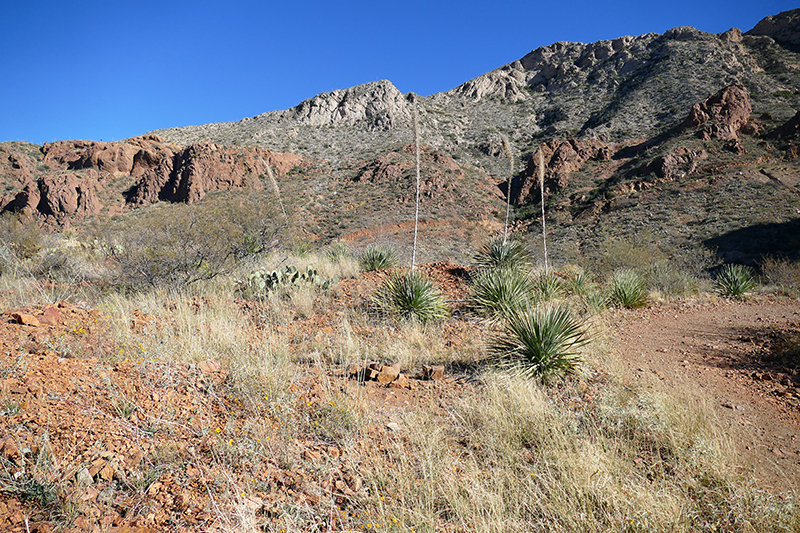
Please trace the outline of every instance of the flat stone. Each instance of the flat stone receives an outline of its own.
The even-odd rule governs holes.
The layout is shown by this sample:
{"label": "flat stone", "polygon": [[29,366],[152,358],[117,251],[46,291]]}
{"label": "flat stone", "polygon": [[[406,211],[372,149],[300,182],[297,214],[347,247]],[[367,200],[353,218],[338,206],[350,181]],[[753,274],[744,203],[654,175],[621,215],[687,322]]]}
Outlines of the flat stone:
{"label": "flat stone", "polygon": [[11,316],[17,323],[34,327],[38,327],[40,324],[39,320],[35,316],[22,313],[12,313]]}

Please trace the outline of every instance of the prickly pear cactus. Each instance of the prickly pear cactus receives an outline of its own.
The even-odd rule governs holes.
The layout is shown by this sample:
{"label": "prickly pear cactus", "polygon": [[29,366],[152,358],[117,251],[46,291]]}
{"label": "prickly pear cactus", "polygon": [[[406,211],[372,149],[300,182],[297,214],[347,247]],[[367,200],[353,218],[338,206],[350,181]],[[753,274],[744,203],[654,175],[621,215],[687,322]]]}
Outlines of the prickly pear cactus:
{"label": "prickly pear cactus", "polygon": [[238,295],[247,299],[266,299],[282,288],[295,287],[306,285],[312,285],[326,291],[330,289],[333,280],[322,278],[312,265],[308,265],[304,271],[299,271],[295,265],[288,265],[282,269],[270,270],[264,268],[254,271],[244,279],[235,281],[235,290]]}

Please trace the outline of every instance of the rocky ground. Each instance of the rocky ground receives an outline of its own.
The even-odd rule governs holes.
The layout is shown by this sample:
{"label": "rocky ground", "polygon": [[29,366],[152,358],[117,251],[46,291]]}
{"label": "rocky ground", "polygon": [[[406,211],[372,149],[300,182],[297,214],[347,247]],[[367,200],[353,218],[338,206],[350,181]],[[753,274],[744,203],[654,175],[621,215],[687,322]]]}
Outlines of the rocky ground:
{"label": "rocky ground", "polygon": [[[418,409],[444,409],[468,388],[480,387],[468,367],[431,365],[404,371],[381,365],[322,368],[311,361],[292,362],[294,403],[284,404],[271,397],[243,398],[231,386],[231,369],[213,359],[184,364],[152,359],[142,347],[116,342],[107,333],[114,316],[64,302],[54,305],[5,310],[0,317],[0,465],[0,528],[4,531],[205,531],[234,527],[236,509],[267,522],[290,509],[325,517],[326,530],[337,530],[339,524],[357,524],[355,502],[365,489],[358,465],[369,454],[391,454],[405,414]],[[609,315],[612,333],[610,357],[620,364],[632,386],[660,389],[689,402],[706,402],[718,418],[720,430],[738,451],[740,471],[765,489],[777,492],[796,489],[800,481],[800,379],[797,374],[800,309],[796,300],[760,297],[750,300],[658,305],[639,311],[616,311]],[[314,429],[347,414],[330,400],[332,392],[361,400],[374,415],[363,442],[344,448]],[[321,342],[330,334],[330,317],[317,316],[280,326],[301,344]],[[465,293],[463,269],[454,264],[424,265],[457,305]],[[345,283],[332,315],[370,292],[382,275],[376,272]],[[444,326],[441,344],[458,344],[470,322],[454,319]],[[131,328],[144,332],[156,321],[169,321],[169,301],[162,316],[132,315]],[[257,313],[257,303],[238,302],[247,313]],[[231,487],[240,487],[241,495],[230,501]]]}

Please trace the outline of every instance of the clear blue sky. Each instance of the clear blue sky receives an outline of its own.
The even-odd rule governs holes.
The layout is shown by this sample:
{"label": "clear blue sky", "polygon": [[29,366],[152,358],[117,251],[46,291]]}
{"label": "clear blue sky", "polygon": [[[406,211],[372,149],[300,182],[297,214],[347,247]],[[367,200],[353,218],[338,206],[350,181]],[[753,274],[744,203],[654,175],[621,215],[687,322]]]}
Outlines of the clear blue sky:
{"label": "clear blue sky", "polygon": [[410,0],[399,2],[342,0],[338,2],[249,0],[137,1],[1,1],[0,16],[0,139],[40,143],[63,139],[119,140],[159,128],[235,120],[273,110],[286,109],[316,94],[381,79],[389,79],[402,91],[425,95],[448,90],[467,80],[522,57],[532,49],[558,41],[590,42],[690,25],[714,34],[736,26],[746,32],[765,16],[798,7],[796,2],[772,0],[637,2]]}

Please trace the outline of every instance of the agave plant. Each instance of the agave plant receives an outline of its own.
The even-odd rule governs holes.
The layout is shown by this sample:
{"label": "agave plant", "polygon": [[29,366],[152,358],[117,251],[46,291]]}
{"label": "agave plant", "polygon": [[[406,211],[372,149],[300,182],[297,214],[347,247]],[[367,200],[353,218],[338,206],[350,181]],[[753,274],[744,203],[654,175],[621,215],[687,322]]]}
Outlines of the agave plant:
{"label": "agave plant", "polygon": [[536,378],[544,380],[575,372],[581,360],[580,348],[589,342],[581,322],[573,316],[568,306],[558,305],[517,311],[508,316],[504,330],[491,340],[489,350],[491,357],[500,365],[529,378]]}
{"label": "agave plant", "polygon": [[512,313],[524,308],[529,302],[535,291],[532,281],[525,273],[518,269],[502,268],[477,272],[472,281],[469,298],[469,307],[477,315],[487,319],[491,322],[497,322]]}
{"label": "agave plant", "polygon": [[753,270],[749,267],[743,265],[733,264],[726,264],[721,267],[714,282],[714,286],[717,293],[724,297],[741,298],[753,290],[756,286]]}
{"label": "agave plant", "polygon": [[445,299],[434,283],[417,270],[404,270],[391,273],[377,290],[372,299],[373,303],[384,312],[401,318],[415,320],[424,323],[433,322],[447,317],[450,311]]}
{"label": "agave plant", "polygon": [[495,237],[483,245],[476,254],[475,261],[478,267],[483,269],[500,268],[520,268],[525,269],[530,266],[531,259],[529,252],[521,242],[511,239],[504,239],[500,237]]}
{"label": "agave plant", "polygon": [[610,288],[609,300],[611,304],[629,308],[645,307],[648,303],[648,295],[643,278],[636,271],[630,270],[618,270],[611,279]]}

